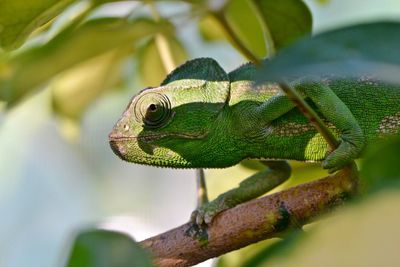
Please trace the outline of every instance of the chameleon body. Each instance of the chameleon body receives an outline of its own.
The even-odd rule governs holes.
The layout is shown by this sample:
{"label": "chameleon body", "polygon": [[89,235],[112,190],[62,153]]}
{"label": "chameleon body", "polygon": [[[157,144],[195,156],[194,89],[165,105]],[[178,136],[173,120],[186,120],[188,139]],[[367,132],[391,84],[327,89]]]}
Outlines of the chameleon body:
{"label": "chameleon body", "polygon": [[148,165],[181,168],[221,168],[234,165],[245,159],[263,159],[268,169],[247,179],[237,188],[227,192],[211,202],[195,211],[194,218],[198,223],[209,223],[214,215],[221,211],[264,193],[285,180],[290,176],[290,167],[282,160],[323,161],[322,166],[332,171],[338,170],[360,155],[365,146],[389,134],[398,134],[400,126],[400,88],[382,83],[368,76],[349,79],[333,77],[326,77],[314,81],[297,79],[290,82],[293,86],[321,116],[341,141],[339,147],[331,153],[327,144],[322,137],[275,83],[257,85],[254,81],[257,70],[253,64],[246,64],[227,74],[212,58],[200,58],[188,62],[174,70],[163,82],[160,87],[144,89],[132,99],[122,117],[117,123],[109,136],[111,148],[123,160]]}

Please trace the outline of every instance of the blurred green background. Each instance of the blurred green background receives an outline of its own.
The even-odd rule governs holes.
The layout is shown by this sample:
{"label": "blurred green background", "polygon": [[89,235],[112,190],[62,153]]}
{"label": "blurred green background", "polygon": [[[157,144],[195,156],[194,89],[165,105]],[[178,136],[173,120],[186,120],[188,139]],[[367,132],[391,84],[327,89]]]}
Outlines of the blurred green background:
{"label": "blurred green background", "polygon": [[[24,267],[29,266],[53,267],[61,265],[68,252],[69,243],[78,231],[96,226],[128,232],[138,241],[187,222],[196,202],[194,171],[165,169],[129,164],[118,159],[109,148],[107,136],[132,96],[142,88],[157,85],[170,68],[191,58],[202,57],[214,57],[225,70],[229,71],[248,61],[221,37],[210,18],[201,19],[199,35],[198,19],[192,19],[196,14],[188,3],[176,2],[158,2],[153,6],[133,1],[126,2],[96,1],[95,6],[88,7],[88,1],[36,1],[52,7],[50,13],[20,29],[14,19],[40,16],[29,13],[37,10],[43,15],[45,10],[35,7],[35,1],[15,1],[13,5],[1,0],[0,5],[0,88],[0,131],[0,266]],[[313,33],[350,24],[383,19],[400,20],[400,0],[367,1],[355,0],[350,1],[338,0],[324,1],[306,0],[313,17]],[[254,171],[241,166],[220,170],[205,170],[211,198],[235,186]],[[227,255],[220,261],[219,266],[239,266],[273,242],[267,241]],[[326,175],[317,165],[294,163],[294,177],[282,187],[287,187]],[[305,262],[302,266],[317,266],[315,257],[307,258],[307,251],[317,250],[320,244],[326,242],[322,239],[310,243],[287,262],[277,262],[275,266],[293,266],[297,262]],[[377,218],[389,218],[400,211],[400,205],[379,209],[387,203],[399,203],[398,192],[382,205],[372,204],[361,209],[365,213],[375,208]],[[339,230],[331,231],[332,235],[344,234],[342,244],[331,244],[331,252],[349,244],[346,239],[351,231],[341,219],[328,219],[326,227],[338,220]],[[390,237],[400,237],[399,230],[388,235],[376,235],[376,244],[391,248]],[[164,42],[172,51],[172,65],[165,65],[160,52]],[[351,245],[357,248],[370,231],[361,231],[349,240],[361,242]],[[43,68],[54,78],[43,87],[44,76],[34,70]],[[162,24],[166,34],[143,38],[158,30],[153,21]],[[331,266],[377,266],[368,261],[364,264],[334,264]],[[261,57],[268,52],[259,47],[249,46]],[[368,250],[377,251],[372,244],[371,248],[359,249],[361,259]],[[94,34],[89,27],[104,27],[104,32]],[[75,30],[76,24],[82,23],[80,16],[90,22]],[[128,27],[120,27],[120,20],[133,21]],[[107,40],[107,30],[115,33],[115,40]],[[213,5],[219,6],[225,1],[213,1]],[[39,85],[46,89],[32,91]],[[39,28],[33,29],[45,21],[49,21]],[[114,28],[106,28],[111,20]],[[367,230],[377,225],[372,222]],[[12,64],[6,65],[12,55]],[[378,266],[396,266],[389,263]],[[319,263],[328,266],[323,260]]]}

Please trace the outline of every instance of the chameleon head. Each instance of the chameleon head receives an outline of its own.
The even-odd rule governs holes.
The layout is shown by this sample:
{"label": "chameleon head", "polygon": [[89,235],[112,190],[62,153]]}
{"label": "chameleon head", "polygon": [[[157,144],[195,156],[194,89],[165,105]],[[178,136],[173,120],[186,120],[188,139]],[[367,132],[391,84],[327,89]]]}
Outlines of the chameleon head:
{"label": "chameleon head", "polygon": [[220,153],[224,151],[223,147],[232,145],[220,143],[227,138],[219,138],[220,134],[226,136],[226,121],[223,117],[229,96],[229,79],[226,73],[213,59],[202,58],[189,61],[172,72],[158,88],[146,88],[132,99],[122,117],[116,124],[109,136],[110,145],[115,154],[126,161],[157,166],[184,168],[210,167],[215,166],[221,167],[235,164],[237,162],[230,162],[228,157]]}

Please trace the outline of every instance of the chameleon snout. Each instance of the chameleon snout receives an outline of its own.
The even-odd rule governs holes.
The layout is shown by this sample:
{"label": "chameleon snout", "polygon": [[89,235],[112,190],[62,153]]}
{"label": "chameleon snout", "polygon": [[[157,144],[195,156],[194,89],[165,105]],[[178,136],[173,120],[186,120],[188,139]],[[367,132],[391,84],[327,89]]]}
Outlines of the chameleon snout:
{"label": "chameleon snout", "polygon": [[129,136],[127,136],[117,129],[117,127],[115,128],[109,133],[108,137],[110,142],[112,141],[116,141],[125,139]]}
{"label": "chameleon snout", "polygon": [[127,137],[119,131],[115,129],[109,134],[108,139],[109,137],[109,143],[112,150],[116,155],[122,159],[124,159],[126,156],[127,150],[126,152],[126,147],[125,143],[127,139]]}

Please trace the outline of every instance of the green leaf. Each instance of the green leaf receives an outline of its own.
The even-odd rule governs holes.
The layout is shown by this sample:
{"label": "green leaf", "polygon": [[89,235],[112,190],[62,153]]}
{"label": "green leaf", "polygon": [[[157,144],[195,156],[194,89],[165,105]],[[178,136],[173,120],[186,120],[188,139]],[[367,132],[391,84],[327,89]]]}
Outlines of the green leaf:
{"label": "green leaf", "polygon": [[368,74],[373,74],[373,76],[387,82],[400,83],[400,55],[399,51],[400,37],[400,23],[390,22],[378,22],[347,27],[323,33],[313,37],[301,40],[292,46],[285,49],[274,58],[266,62],[261,69],[258,77],[260,82],[270,81],[278,81],[283,78],[291,76],[306,77],[312,75],[319,76],[335,74],[345,76],[356,76]]}
{"label": "green leaf", "polygon": [[204,40],[210,42],[217,41],[226,40],[226,37],[223,29],[218,22],[212,15],[208,15],[201,18],[198,23],[198,29],[200,34],[203,39]]}
{"label": "green leaf", "polygon": [[48,22],[59,14],[70,4],[75,0],[37,0],[33,1],[17,0],[0,0],[0,47],[6,50],[10,50],[18,48],[34,30]]}
{"label": "green leaf", "polygon": [[370,191],[375,191],[384,188],[399,188],[400,182],[400,135],[387,140],[381,140],[370,145],[365,153],[365,156],[361,166],[361,180],[364,185],[364,189],[368,189]]}
{"label": "green leaf", "polygon": [[[138,55],[140,77],[143,84],[147,86],[158,86],[165,78],[170,71],[186,61],[187,59],[187,53],[179,40],[172,36],[160,35],[150,39],[141,49]],[[161,51],[164,44],[166,51]],[[168,65],[172,67],[172,69],[168,69]]]}
{"label": "green leaf", "polygon": [[141,267],[151,267],[152,265],[149,256],[146,251],[139,247],[139,245],[130,237],[124,234],[116,232],[104,230],[92,230],[79,234],[74,242],[67,264],[68,267],[119,267],[130,267],[134,266]]}
{"label": "green leaf", "polygon": [[69,69],[61,74],[51,82],[50,86],[52,93],[52,97],[53,107],[56,113],[64,117],[77,120],[92,102],[98,98],[105,90],[109,89],[121,80],[122,70],[122,61],[131,53],[131,49],[127,48],[121,48],[109,52],[81,63],[74,68]]}
{"label": "green leaf", "polygon": [[[275,50],[284,47],[300,37],[311,33],[312,23],[311,14],[306,5],[301,0],[282,0],[278,1],[266,0],[231,0],[221,11],[225,17],[229,26],[242,44],[258,58],[262,58],[274,54]],[[203,38],[208,41],[231,40],[224,26],[218,20],[218,16],[223,16],[217,12],[216,14],[205,16],[199,22],[199,29]]]}
{"label": "green leaf", "polygon": [[251,51],[259,58],[261,58],[271,54],[271,51],[267,51],[267,47],[264,38],[263,30],[261,25],[257,17],[257,13],[254,9],[254,7],[251,0],[234,0],[229,2],[229,4],[226,8],[226,17],[229,23],[232,27],[245,46]]}
{"label": "green leaf", "polygon": [[303,36],[310,34],[312,29],[312,16],[307,6],[300,0],[253,0],[254,5],[256,6],[264,24],[266,33],[267,43],[272,43],[276,51],[290,44],[294,41]]}
{"label": "green leaf", "polygon": [[106,19],[95,19],[84,24],[80,27],[74,30],[67,30],[58,35],[47,44],[30,48],[17,55],[6,57],[2,62],[0,56],[0,100],[6,101],[9,105],[14,104],[33,91],[38,86],[46,82],[55,75],[84,61],[102,54],[119,47],[135,43],[137,41],[166,29],[166,27],[146,19],[137,19],[133,21],[128,21],[122,18]]}
{"label": "green leaf", "polygon": [[[251,2],[251,0],[231,0],[223,10],[224,15],[229,25],[234,33],[245,47],[258,57],[261,58],[266,56],[271,52],[267,50],[262,27],[256,13],[254,7]],[[213,15],[208,15],[200,19],[198,25],[199,31],[204,40],[209,41],[219,41],[224,40],[232,42],[231,38],[227,32],[218,20],[217,16],[221,16],[221,14],[211,14]]]}

